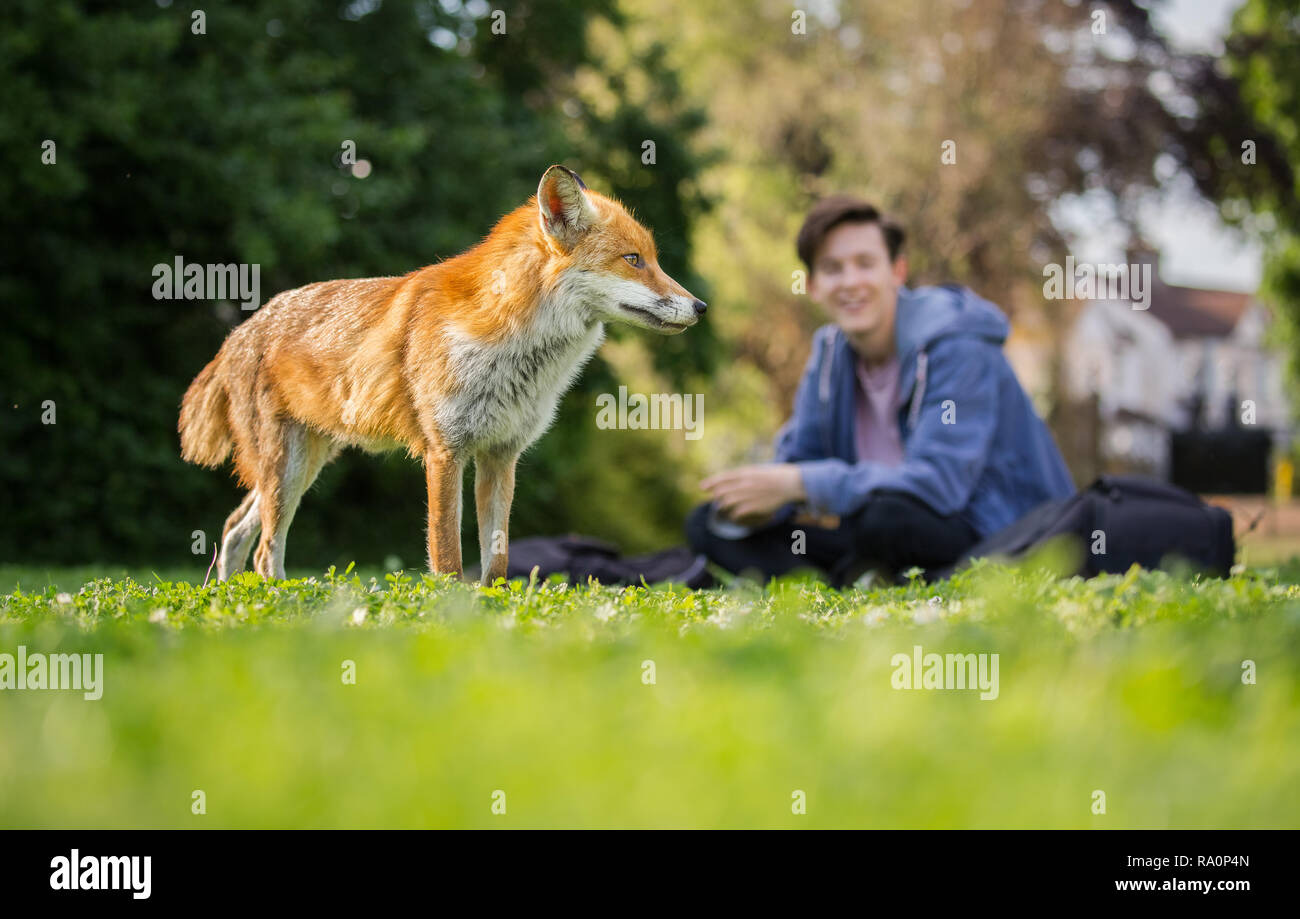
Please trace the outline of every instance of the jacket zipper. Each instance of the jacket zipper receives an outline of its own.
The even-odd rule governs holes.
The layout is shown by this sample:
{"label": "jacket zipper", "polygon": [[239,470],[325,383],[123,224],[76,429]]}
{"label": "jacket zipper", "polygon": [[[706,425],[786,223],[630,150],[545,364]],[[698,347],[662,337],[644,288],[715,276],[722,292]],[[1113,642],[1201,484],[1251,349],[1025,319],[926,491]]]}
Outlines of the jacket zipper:
{"label": "jacket zipper", "polygon": [[919,413],[924,394],[926,384],[928,364],[928,354],[923,350],[918,353],[917,359],[916,382],[908,416],[908,429],[909,433],[915,430],[919,419]]}

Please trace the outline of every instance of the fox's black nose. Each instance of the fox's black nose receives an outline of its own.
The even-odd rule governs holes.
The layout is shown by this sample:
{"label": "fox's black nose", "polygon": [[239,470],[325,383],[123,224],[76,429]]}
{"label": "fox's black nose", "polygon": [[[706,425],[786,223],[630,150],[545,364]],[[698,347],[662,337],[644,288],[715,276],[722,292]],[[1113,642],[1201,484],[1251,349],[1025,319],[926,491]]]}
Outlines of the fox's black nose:
{"label": "fox's black nose", "polygon": [[707,309],[707,304],[703,301],[696,299],[693,305],[697,315],[703,315]]}

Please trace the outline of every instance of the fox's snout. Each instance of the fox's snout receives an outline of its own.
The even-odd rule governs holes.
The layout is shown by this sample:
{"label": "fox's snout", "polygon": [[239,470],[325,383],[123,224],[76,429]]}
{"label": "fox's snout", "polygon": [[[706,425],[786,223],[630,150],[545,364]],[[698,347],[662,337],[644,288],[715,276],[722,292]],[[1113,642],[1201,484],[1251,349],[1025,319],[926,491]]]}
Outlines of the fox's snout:
{"label": "fox's snout", "polygon": [[686,328],[696,325],[707,310],[707,304],[701,300],[688,293],[687,296],[691,301],[690,308],[693,313],[686,324]]}
{"label": "fox's snout", "polygon": [[677,334],[697,324],[700,318],[707,310],[706,304],[662,272],[654,285],[623,281],[610,284],[607,291],[613,309],[609,318],[665,335]]}
{"label": "fox's snout", "polygon": [[621,300],[617,301],[618,320],[666,335],[677,334],[697,324],[708,306],[702,301],[689,295],[685,297],[670,296],[632,302]]}

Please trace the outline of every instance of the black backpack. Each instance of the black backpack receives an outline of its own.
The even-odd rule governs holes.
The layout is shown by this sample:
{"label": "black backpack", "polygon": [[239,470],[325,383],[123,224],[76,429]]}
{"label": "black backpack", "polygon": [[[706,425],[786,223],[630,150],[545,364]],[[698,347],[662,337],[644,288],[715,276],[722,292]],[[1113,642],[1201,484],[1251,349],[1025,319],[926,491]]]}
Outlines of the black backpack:
{"label": "black backpack", "polygon": [[1084,552],[1078,573],[1084,576],[1127,571],[1134,562],[1148,569],[1157,569],[1173,558],[1182,559],[1214,576],[1227,577],[1234,562],[1235,548],[1232,517],[1226,510],[1208,504],[1186,490],[1155,479],[1129,476],[1103,476],[1069,498],[1045,502],[1017,521],[973,546],[959,563],[935,576],[944,578],[973,558],[992,556],[1018,557],[1061,534],[1073,534]]}
{"label": "black backpack", "polygon": [[[511,579],[518,577],[529,578],[533,568],[537,567],[540,580],[557,573],[567,575],[573,584],[582,585],[592,576],[604,585],[638,585],[644,577],[645,583],[678,582],[694,589],[714,587],[714,579],[707,569],[707,558],[684,546],[639,556],[623,557],[617,546],[593,537],[570,534],[556,537],[531,537],[510,542],[506,578]],[[467,575],[477,578],[477,568],[466,568]]]}

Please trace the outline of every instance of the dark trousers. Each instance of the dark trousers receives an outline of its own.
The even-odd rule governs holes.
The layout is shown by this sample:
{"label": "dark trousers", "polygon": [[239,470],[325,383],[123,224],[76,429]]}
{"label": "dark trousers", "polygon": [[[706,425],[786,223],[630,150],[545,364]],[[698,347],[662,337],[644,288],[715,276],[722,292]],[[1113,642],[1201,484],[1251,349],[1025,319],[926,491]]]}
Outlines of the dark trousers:
{"label": "dark trousers", "polygon": [[[942,517],[918,499],[904,493],[880,492],[873,494],[861,510],[840,520],[839,527],[832,528],[791,522],[771,524],[737,540],[722,537],[707,527],[711,504],[699,505],[687,516],[686,535],[691,547],[733,574],[755,569],[764,580],[801,568],[814,568],[828,575],[833,585],[844,586],[869,569],[882,569],[893,576],[914,566],[931,571],[957,561],[978,539],[978,533],[955,515]],[[798,553],[797,531],[802,531],[802,554]]]}

